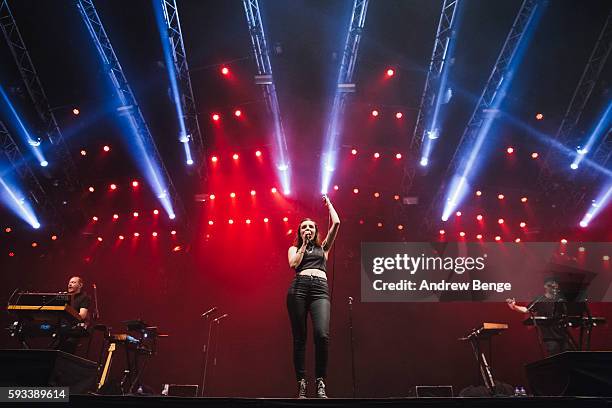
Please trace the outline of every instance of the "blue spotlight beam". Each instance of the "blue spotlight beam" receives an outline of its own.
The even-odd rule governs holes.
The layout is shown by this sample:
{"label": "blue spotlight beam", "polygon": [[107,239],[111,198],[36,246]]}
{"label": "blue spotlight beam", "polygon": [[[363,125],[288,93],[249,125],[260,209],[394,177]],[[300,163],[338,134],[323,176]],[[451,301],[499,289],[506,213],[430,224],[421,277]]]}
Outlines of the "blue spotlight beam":
{"label": "blue spotlight beam", "polygon": [[277,94],[273,78],[273,73],[261,15],[258,0],[243,0],[243,4],[251,38],[251,42],[259,77],[266,77],[262,84],[262,88],[267,107],[273,119],[274,151],[277,173],[283,188],[285,194],[289,194],[291,190],[291,168],[289,164],[289,157],[286,139],[282,123],[281,116]]}
{"label": "blue spotlight beam", "polygon": [[17,65],[29,95],[33,102],[37,112],[43,123],[46,135],[54,148],[52,152],[57,162],[57,166],[62,168],[68,186],[74,190],[80,189],[80,185],[75,164],[71,157],[70,152],[53,113],[35,68],[8,4],[8,0],[0,0],[0,27]]}
{"label": "blue spotlight beam", "polygon": [[[425,217],[425,222],[434,222],[432,218],[439,219],[434,213],[436,207],[440,204],[444,205],[443,219],[456,208],[469,189],[469,180],[476,159],[483,145],[499,107],[511,82],[514,70],[515,57],[524,45],[523,39],[531,26],[537,11],[543,7],[544,2],[540,0],[524,0],[519,10],[485,86],[452,157],[446,172],[446,178],[452,180],[439,190],[429,209],[429,217]],[[463,161],[463,154],[466,150],[470,151],[468,159]]]}
{"label": "blue spotlight beam", "polygon": [[431,58],[413,134],[409,147],[410,156],[414,156],[407,163],[404,172],[403,189],[405,193],[409,192],[414,181],[419,160],[424,155],[419,156],[427,131],[435,126],[434,111],[439,108],[445,85],[441,80],[444,72],[448,72],[449,66],[448,62],[451,57],[450,46],[456,31],[456,12],[461,0],[444,0],[442,7]]}
{"label": "blue spotlight beam", "polygon": [[[60,228],[65,225],[61,220],[56,208],[49,198],[46,192],[23,156],[17,145],[6,127],[2,121],[0,121],[0,151],[11,165],[14,171],[21,179],[23,187],[27,188],[32,202],[35,202],[48,223]],[[33,226],[32,216],[21,217]],[[6,170],[0,171],[0,178],[4,178]]]}
{"label": "blue spotlight beam", "polygon": [[118,109],[126,119],[129,126],[134,135],[137,149],[136,154],[144,161],[138,163],[141,167],[144,176],[157,196],[169,217],[174,218],[178,216],[184,222],[184,212],[181,201],[161,158],[159,152],[135,97],[124,74],[121,66],[96,10],[92,0],[77,0],[76,5],[91,36],[111,82],[115,89],[120,105]]}
{"label": "blue spotlight beam", "polygon": [[[576,87],[571,100],[555,136],[555,140],[565,145],[569,145],[573,138],[574,130],[578,123],[601,73],[612,50],[612,10],[611,10],[604,24]],[[557,151],[551,148],[546,153],[542,162],[540,172],[538,178],[538,183],[545,192],[550,195],[553,184],[553,157]],[[565,170],[566,166],[559,166]]]}
{"label": "blue spotlight beam", "polygon": [[363,33],[369,2],[369,0],[354,0],[350,22],[345,43],[343,50],[333,102],[328,125],[324,141],[324,149],[321,157],[322,193],[327,193],[331,182],[332,174],[335,168],[339,139],[342,133],[342,121],[348,95],[347,89],[351,87],[353,80],[354,74],[356,67],[360,41]]}
{"label": "blue spotlight beam", "polygon": [[[206,178],[206,167],[205,152],[202,134],[200,129],[196,107],[195,100],[193,93],[187,57],[184,45],[176,0],[159,0],[163,7],[165,23],[167,27],[167,33],[173,59],[174,69],[180,92],[180,99],[182,110],[182,118],[184,125],[186,134],[189,138],[189,142],[193,145],[196,166],[201,177]],[[188,146],[185,146],[186,154]]]}
{"label": "blue spotlight beam", "polygon": [[609,204],[612,199],[612,182],[608,182],[600,191],[597,197],[593,201],[590,206],[588,210],[580,221],[579,225],[584,228],[588,227],[589,225],[605,207]]}

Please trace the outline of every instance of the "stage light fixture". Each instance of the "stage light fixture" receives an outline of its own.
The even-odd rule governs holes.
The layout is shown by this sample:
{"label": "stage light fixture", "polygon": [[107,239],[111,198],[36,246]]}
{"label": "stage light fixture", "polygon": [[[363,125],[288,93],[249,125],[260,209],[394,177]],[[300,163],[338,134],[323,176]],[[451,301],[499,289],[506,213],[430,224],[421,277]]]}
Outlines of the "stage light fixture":
{"label": "stage light fixture", "polygon": [[96,216],[93,216],[92,219],[95,223],[96,222],[100,219]]}
{"label": "stage light fixture", "polygon": [[528,198],[526,197],[522,197],[521,199],[521,203],[522,202],[524,203],[528,201]]}
{"label": "stage light fixture", "polygon": [[479,241],[480,240],[482,239],[482,234],[477,234],[476,237]]}
{"label": "stage light fixture", "polygon": [[6,227],[5,230],[6,233],[9,233],[13,230],[9,227]]}
{"label": "stage light fixture", "polygon": [[119,240],[123,240],[126,238],[122,235],[119,235],[118,238]]}
{"label": "stage light fixture", "polygon": [[260,157],[262,156],[262,152],[259,150],[258,149],[255,153],[256,157]]}
{"label": "stage light fixture", "polygon": [[522,228],[525,228],[526,227],[526,223],[524,222],[520,222],[519,226]]}
{"label": "stage light fixture", "polygon": [[508,147],[506,150],[507,154],[513,154],[514,152],[514,148],[512,147]]}
{"label": "stage light fixture", "polygon": [[139,182],[135,180],[133,181],[132,182],[132,187],[137,188],[139,186]]}
{"label": "stage light fixture", "polygon": [[152,235],[153,237],[157,237],[158,235],[158,233],[157,232],[153,232]]}
{"label": "stage light fixture", "polygon": [[247,224],[251,224],[251,220],[250,219],[246,219],[245,222]]}
{"label": "stage light fixture", "polygon": [[396,112],[395,116],[397,119],[401,119],[403,116],[404,115],[400,112]]}
{"label": "stage light fixture", "polygon": [[500,200],[502,200],[506,197],[502,194],[498,194],[497,198]]}
{"label": "stage light fixture", "polygon": [[72,112],[74,115],[78,115],[80,114],[80,110],[76,108],[73,108]]}
{"label": "stage light fixture", "polygon": [[542,120],[544,117],[545,116],[541,113],[537,113],[535,116],[537,120]]}
{"label": "stage light fixture", "polygon": [[476,217],[478,221],[482,221],[483,217],[483,216],[479,214],[480,215],[476,215],[478,216]]}
{"label": "stage light fixture", "polygon": [[242,113],[242,111],[238,109],[234,111],[234,115],[237,117],[241,117]]}
{"label": "stage light fixture", "polygon": [[116,220],[120,217],[119,216],[118,214],[113,214],[113,219]]}
{"label": "stage light fixture", "polygon": [[218,121],[220,120],[220,115],[216,113],[215,112],[212,116],[213,121],[217,122]]}
{"label": "stage light fixture", "polygon": [[377,110],[372,110],[371,113],[372,116],[375,117],[379,116],[379,111]]}
{"label": "stage light fixture", "polygon": [[277,189],[276,187],[272,187],[271,189],[271,193],[275,194],[276,192],[277,194]]}
{"label": "stage light fixture", "polygon": [[171,235],[175,235],[178,233],[174,230],[172,230],[171,233]]}
{"label": "stage light fixture", "polygon": [[395,74],[395,70],[392,68],[388,68],[386,71],[386,76],[389,78],[394,76]]}
{"label": "stage light fixture", "polygon": [[380,197],[380,193],[376,192],[375,191],[374,196],[375,198],[379,198]]}
{"label": "stage light fixture", "polygon": [[520,238],[516,238],[515,241],[515,243],[520,243],[521,241],[521,239]]}
{"label": "stage light fixture", "polygon": [[154,209],[153,213],[154,215],[158,215],[159,214],[159,210],[158,209]]}
{"label": "stage light fixture", "polygon": [[225,76],[228,76],[230,72],[229,68],[224,66],[222,67],[221,68],[221,74]]}
{"label": "stage light fixture", "polygon": [[404,226],[401,224],[400,223],[397,227],[398,230],[403,230]]}
{"label": "stage light fixture", "polygon": [[55,241],[55,239],[56,241],[58,237],[57,236],[57,235],[52,235],[51,238],[51,240]]}
{"label": "stage light fixture", "polygon": [[534,152],[531,154],[531,158],[533,159],[537,159],[539,156],[540,155],[536,152]]}
{"label": "stage light fixture", "polygon": [[103,147],[103,151],[105,152],[109,152],[110,150],[110,146],[106,145],[104,146]]}
{"label": "stage light fixture", "polygon": [[563,244],[567,244],[568,240],[567,242],[567,239],[564,238],[559,241]]}
{"label": "stage light fixture", "polygon": [[333,188],[336,192],[337,191],[339,190],[339,186],[338,185],[334,185]]}
{"label": "stage light fixture", "polygon": [[378,222],[377,225],[380,229],[381,228],[383,227],[383,223],[382,222]]}
{"label": "stage light fixture", "polygon": [[501,241],[501,236],[495,236],[495,241]]}
{"label": "stage light fixture", "polygon": [[138,237],[140,236],[139,232],[136,232],[132,235],[137,238]]}
{"label": "stage light fixture", "polygon": [[440,231],[439,229],[439,234],[441,235],[445,235],[446,231],[445,233],[445,230],[441,229]]}
{"label": "stage light fixture", "polygon": [[256,191],[255,190],[251,190],[250,192],[251,196],[255,196],[256,195]]}
{"label": "stage light fixture", "polygon": [[238,160],[239,159],[239,155],[236,153],[235,152],[232,156],[232,157],[234,160]]}
{"label": "stage light fixture", "polygon": [[81,156],[86,156],[87,154],[86,150],[81,150],[80,153]]}
{"label": "stage light fixture", "polygon": [[461,237],[465,237],[466,233],[462,231],[460,232],[459,233],[460,238]]}
{"label": "stage light fixture", "polygon": [[92,192],[92,194],[95,190],[93,186],[91,186],[88,188],[89,192]]}
{"label": "stage light fixture", "polygon": [[359,189],[358,188],[354,188],[353,191],[354,194],[358,194],[359,193]]}
{"label": "stage light fixture", "polygon": [[228,222],[228,224],[232,225],[233,223],[234,225],[234,220],[233,219],[229,219]]}
{"label": "stage light fixture", "polygon": [[235,192],[231,192],[230,195],[231,198],[235,198],[236,197],[236,193]]}
{"label": "stage light fixture", "polygon": [[461,217],[462,216],[462,212],[460,211],[458,211],[455,213],[457,217]]}
{"label": "stage light fixture", "polygon": [[133,212],[133,217],[135,218],[139,217],[139,213],[137,212]]}
{"label": "stage light fixture", "polygon": [[113,191],[117,189],[117,185],[115,184],[111,184],[110,186],[110,190],[114,190]]}
{"label": "stage light fixture", "polygon": [[480,196],[478,197],[482,196],[482,191],[479,190],[475,192],[476,196]]}
{"label": "stage light fixture", "polygon": [[402,159],[402,155],[401,153],[397,153],[395,156],[397,160],[398,158],[398,160]]}
{"label": "stage light fixture", "polygon": [[351,152],[352,155],[357,155],[358,152],[357,149],[352,149]]}
{"label": "stage light fixture", "polygon": [[213,220],[209,220],[208,223],[208,225],[212,226],[213,224],[214,226],[214,221]]}
{"label": "stage light fixture", "polygon": [[103,238],[99,236],[98,238],[97,236],[97,240],[100,242],[104,241],[103,240]]}
{"label": "stage light fixture", "polygon": [[211,159],[212,162],[215,163],[218,161],[218,157],[216,156],[212,156]]}
{"label": "stage light fixture", "polygon": [[500,224],[500,225],[504,223],[504,219],[503,218],[499,218],[498,220],[498,224]]}
{"label": "stage light fixture", "polygon": [[373,156],[375,159],[376,159],[380,158],[380,153],[376,152],[375,152]]}
{"label": "stage light fixture", "polygon": [[214,200],[216,198],[215,194],[210,194],[209,197],[210,200]]}
{"label": "stage light fixture", "polygon": [[269,221],[269,220],[266,216],[263,220],[264,223],[268,223]]}

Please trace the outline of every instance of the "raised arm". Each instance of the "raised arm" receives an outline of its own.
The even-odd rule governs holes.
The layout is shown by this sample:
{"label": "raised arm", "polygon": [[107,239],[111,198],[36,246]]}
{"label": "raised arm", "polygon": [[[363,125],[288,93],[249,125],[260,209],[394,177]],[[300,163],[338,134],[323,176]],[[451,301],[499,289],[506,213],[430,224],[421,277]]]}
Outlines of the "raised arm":
{"label": "raised arm", "polygon": [[521,313],[527,313],[529,312],[528,308],[524,306],[520,306],[516,304],[516,302],[514,298],[510,299],[506,299],[506,301],[510,309]]}
{"label": "raised arm", "polygon": [[323,242],[322,246],[325,252],[328,252],[331,248],[333,244],[337,234],[340,224],[340,220],[338,215],[331,202],[327,196],[324,196],[324,205],[328,208],[332,223],[327,235]]}

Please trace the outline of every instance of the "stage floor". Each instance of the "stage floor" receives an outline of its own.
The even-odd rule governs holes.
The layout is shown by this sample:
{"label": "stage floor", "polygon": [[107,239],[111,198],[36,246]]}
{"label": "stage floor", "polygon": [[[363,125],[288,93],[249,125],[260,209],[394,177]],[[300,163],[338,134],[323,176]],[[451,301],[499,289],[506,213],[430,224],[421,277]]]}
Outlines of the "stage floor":
{"label": "stage floor", "polygon": [[150,396],[112,396],[72,395],[70,399],[70,405],[90,408],[114,406],[134,406],[195,407],[216,408],[245,407],[272,408],[288,406],[299,406],[353,407],[357,406],[367,408],[382,407],[386,408],[397,407],[425,407],[432,408],[436,407],[495,408],[525,407],[576,408],[612,408],[612,398],[572,397],[513,397],[491,398],[417,398],[349,399],[344,398],[312,399],[238,398],[194,398]]}

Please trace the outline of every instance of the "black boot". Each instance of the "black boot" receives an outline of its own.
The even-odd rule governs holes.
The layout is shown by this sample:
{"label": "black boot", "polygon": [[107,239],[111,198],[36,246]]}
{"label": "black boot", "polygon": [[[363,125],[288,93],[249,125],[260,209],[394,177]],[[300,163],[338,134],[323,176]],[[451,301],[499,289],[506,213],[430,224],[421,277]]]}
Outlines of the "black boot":
{"label": "black boot", "polygon": [[328,398],[326,394],[325,387],[324,379],[322,377],[320,378],[316,378],[316,392],[317,398]]}
{"label": "black boot", "polygon": [[298,381],[298,398],[303,399],[303,398],[307,398],[306,389],[307,383],[305,379],[302,379]]}

